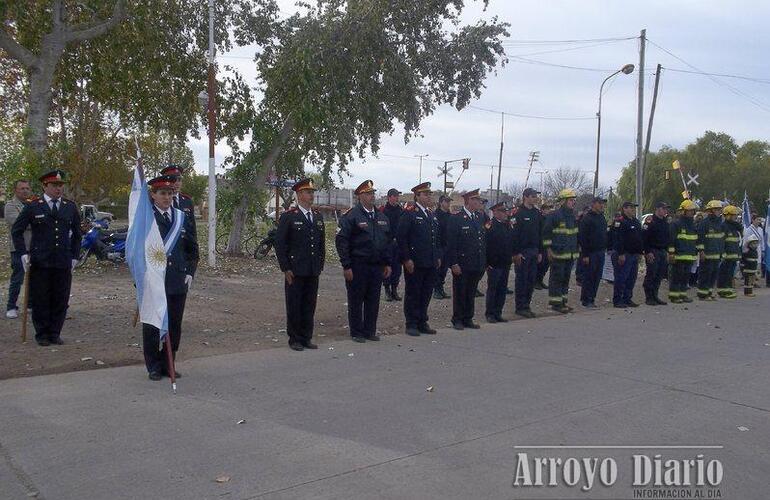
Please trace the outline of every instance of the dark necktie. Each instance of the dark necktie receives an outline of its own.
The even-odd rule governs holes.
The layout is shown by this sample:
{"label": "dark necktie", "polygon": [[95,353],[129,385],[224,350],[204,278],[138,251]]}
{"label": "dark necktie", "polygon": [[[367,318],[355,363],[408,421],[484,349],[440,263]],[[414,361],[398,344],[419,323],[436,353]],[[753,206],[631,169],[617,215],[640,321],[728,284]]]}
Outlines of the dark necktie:
{"label": "dark necktie", "polygon": [[312,219],[311,212],[309,211],[305,214],[309,223],[312,224]]}
{"label": "dark necktie", "polygon": [[179,208],[178,196],[174,196],[173,199],[173,205],[175,208]]}
{"label": "dark necktie", "polygon": [[171,223],[170,217],[168,212],[164,212],[163,215],[164,218],[166,223],[169,224]]}
{"label": "dark necktie", "polygon": [[365,210],[365,211],[367,218],[371,220],[372,218],[372,213],[368,211]]}
{"label": "dark necktie", "polygon": [[57,206],[58,200],[52,200],[52,206],[51,211],[54,216],[55,216],[58,214],[58,210]]}

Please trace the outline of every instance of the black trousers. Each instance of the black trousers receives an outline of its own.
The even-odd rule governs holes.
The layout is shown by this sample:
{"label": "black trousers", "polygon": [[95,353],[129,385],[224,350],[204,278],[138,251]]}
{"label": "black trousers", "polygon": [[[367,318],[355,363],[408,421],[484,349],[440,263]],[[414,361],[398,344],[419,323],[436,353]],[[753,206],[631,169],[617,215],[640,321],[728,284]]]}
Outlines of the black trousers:
{"label": "black trousers", "polygon": [[385,284],[394,288],[398,288],[402,272],[401,262],[399,256],[399,251],[397,243],[395,241],[391,243],[389,250],[389,264],[391,268],[391,274],[389,278],[385,280]]}
{"label": "black trousers", "polygon": [[287,326],[287,332],[290,343],[299,343],[304,344],[310,341],[312,337],[314,324],[314,315],[317,301],[319,276],[295,276],[291,286],[284,279]]}
{"label": "black trousers", "polygon": [[699,271],[697,289],[697,294],[699,298],[704,298],[710,296],[712,293],[712,289],[715,288],[717,280],[720,261],[719,259],[706,259],[699,265]]}
{"label": "black trousers", "polygon": [[501,317],[504,306],[507,293],[507,285],[510,272],[510,267],[494,267],[487,270],[487,281],[486,304],[485,316],[495,318]]}
{"label": "black trousers", "polygon": [[549,305],[553,306],[566,305],[568,300],[568,296],[570,276],[574,261],[573,259],[555,259],[550,263],[549,286],[548,294],[549,296]]}
{"label": "black trousers", "polygon": [[427,324],[428,320],[428,309],[438,273],[437,269],[433,267],[415,267],[413,273],[404,272],[405,287],[404,304],[404,311],[406,324],[406,328],[416,328]]}
{"label": "black trousers", "polygon": [[[160,373],[168,373],[167,356],[165,342],[160,346],[159,330],[154,326],[143,323],[143,350],[146,367],[149,373],[155,372]],[[168,318],[169,336],[174,359],[179,347],[181,338],[181,327],[187,294],[181,294],[179,295],[167,295]]]}
{"label": "black trousers", "polygon": [[59,339],[66,315],[71,287],[72,275],[71,268],[46,268],[33,265],[30,269],[29,285],[31,302],[35,304],[32,311],[32,320],[36,332],[35,337],[36,341]]}
{"label": "black trousers", "polygon": [[466,324],[472,322],[475,312],[475,296],[478,284],[483,275],[483,271],[467,271],[463,269],[459,276],[453,274],[453,309],[452,322],[457,323]]}
{"label": "black trousers", "polygon": [[645,293],[646,299],[653,299],[658,297],[659,289],[662,279],[666,276],[668,264],[668,254],[666,249],[652,249],[651,252],[654,256],[654,261],[651,263],[647,263],[647,268],[643,284],[643,288]]}
{"label": "black trousers", "polygon": [[606,255],[604,250],[599,250],[588,254],[589,261],[588,265],[583,266],[582,284],[581,291],[581,303],[585,305],[594,303],[602,276]]}
{"label": "black trousers", "polygon": [[443,291],[446,280],[448,269],[444,262],[446,260],[442,257],[439,269],[438,267],[434,285],[435,290]]}
{"label": "black trousers", "polygon": [[541,262],[538,265],[536,280],[539,283],[543,282],[545,275],[548,271],[550,266],[550,262],[548,260],[546,252],[541,252],[542,258]]}
{"label": "black trousers", "polygon": [[375,335],[383,277],[382,273],[383,266],[379,264],[373,264],[357,262],[352,263],[353,279],[346,282],[348,305],[348,313],[349,327],[351,336],[364,337]]}
{"label": "black trousers", "polygon": [[522,260],[521,265],[515,266],[515,311],[529,310],[536,280],[538,279],[538,271],[540,266],[537,261],[539,251],[536,247],[522,250]]}

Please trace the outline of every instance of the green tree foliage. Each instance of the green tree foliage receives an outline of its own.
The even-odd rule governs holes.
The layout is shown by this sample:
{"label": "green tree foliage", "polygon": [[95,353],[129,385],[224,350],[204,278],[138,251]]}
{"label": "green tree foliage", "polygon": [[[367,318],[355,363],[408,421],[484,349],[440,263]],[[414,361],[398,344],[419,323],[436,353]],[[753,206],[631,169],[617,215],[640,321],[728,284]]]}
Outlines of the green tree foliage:
{"label": "green tree foliage", "polygon": [[[763,141],[748,141],[740,146],[727,134],[709,131],[681,150],[666,145],[656,152],[651,152],[648,156],[645,170],[644,203],[643,211],[649,212],[657,201],[664,201],[677,206],[682,200],[683,185],[679,171],[672,169],[673,161],[679,160],[687,180],[687,173],[698,174],[698,186],[689,186],[692,198],[706,202],[712,199],[728,200],[741,206],[745,190],[753,207],[763,211],[770,187],[770,144]],[[635,163],[630,163],[623,171],[618,183],[618,195],[624,199],[634,199]],[[666,171],[670,172],[670,179],[666,180]]]}

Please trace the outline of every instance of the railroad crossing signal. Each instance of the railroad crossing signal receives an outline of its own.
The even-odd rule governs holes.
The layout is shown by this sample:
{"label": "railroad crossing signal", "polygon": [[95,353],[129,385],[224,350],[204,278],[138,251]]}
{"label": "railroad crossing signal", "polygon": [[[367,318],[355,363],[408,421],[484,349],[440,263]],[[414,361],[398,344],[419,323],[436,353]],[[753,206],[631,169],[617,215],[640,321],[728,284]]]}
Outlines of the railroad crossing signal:
{"label": "railroad crossing signal", "polygon": [[688,176],[687,185],[693,184],[698,187],[699,183],[697,179],[700,175],[698,174],[689,173],[688,171],[687,176]]}

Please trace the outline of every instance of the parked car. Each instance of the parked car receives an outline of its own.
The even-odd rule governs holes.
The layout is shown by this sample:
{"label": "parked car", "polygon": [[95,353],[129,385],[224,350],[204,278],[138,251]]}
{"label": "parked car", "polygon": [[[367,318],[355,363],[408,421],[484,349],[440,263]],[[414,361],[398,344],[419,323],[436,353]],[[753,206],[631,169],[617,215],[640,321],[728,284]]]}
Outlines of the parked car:
{"label": "parked car", "polygon": [[105,220],[109,222],[113,222],[114,216],[112,213],[108,212],[99,211],[95,205],[89,205],[85,204],[80,206],[81,212],[81,219],[85,221],[87,220],[92,221],[100,221]]}

